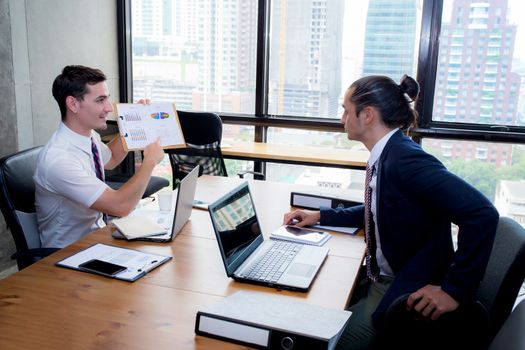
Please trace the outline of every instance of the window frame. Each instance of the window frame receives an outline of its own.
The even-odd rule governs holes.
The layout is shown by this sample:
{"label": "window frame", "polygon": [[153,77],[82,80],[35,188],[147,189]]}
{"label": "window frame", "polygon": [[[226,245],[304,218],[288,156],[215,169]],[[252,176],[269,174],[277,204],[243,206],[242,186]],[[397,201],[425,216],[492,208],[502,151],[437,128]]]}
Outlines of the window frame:
{"label": "window frame", "polygon": [[[415,108],[419,115],[419,125],[411,130],[410,134],[416,142],[421,143],[422,138],[427,137],[447,139],[472,140],[494,142],[525,143],[525,127],[451,122],[438,122],[432,120],[434,96],[437,72],[439,45],[443,5],[443,0],[423,0],[423,7],[421,23],[420,44],[417,60],[417,79],[420,84],[420,95]],[[344,132],[342,124],[336,119],[329,119],[282,115],[277,116],[268,114],[268,87],[269,65],[270,10],[271,0],[258,0],[256,87],[255,111],[254,115],[222,113],[218,113],[225,124],[250,125],[255,127],[254,142],[267,142],[266,132],[268,127],[278,127],[304,129],[321,131]],[[120,100],[129,102],[132,96],[131,12],[131,0],[117,0],[117,20],[119,80]],[[256,171],[261,171],[261,164]]]}

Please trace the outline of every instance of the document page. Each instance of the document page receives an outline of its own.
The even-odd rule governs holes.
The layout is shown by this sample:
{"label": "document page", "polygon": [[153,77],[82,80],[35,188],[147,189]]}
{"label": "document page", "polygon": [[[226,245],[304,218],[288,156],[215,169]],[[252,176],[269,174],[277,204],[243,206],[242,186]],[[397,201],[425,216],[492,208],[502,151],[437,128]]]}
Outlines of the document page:
{"label": "document page", "polygon": [[156,103],[151,105],[133,104],[117,104],[116,107],[118,116],[117,119],[119,131],[125,141],[125,147],[129,150],[142,150],[149,144],[156,141],[159,136],[163,148],[170,148],[185,147],[185,142],[176,111],[175,104],[169,103]]}
{"label": "document page", "polygon": [[96,259],[127,267],[127,269],[114,277],[125,280],[135,280],[156,267],[169,260],[172,257],[148,253],[132,249],[128,249],[115,246],[97,243],[61,261],[57,262],[59,266],[79,269],[79,265],[92,259]]}

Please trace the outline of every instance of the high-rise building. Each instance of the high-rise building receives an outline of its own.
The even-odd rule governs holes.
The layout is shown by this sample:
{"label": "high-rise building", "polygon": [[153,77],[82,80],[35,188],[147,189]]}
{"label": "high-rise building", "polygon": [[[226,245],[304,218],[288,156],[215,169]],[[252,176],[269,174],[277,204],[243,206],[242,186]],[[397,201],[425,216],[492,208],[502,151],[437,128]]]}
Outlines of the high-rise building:
{"label": "high-rise building", "polygon": [[415,70],[415,63],[417,28],[417,6],[421,4],[419,0],[370,0],[366,22],[363,65],[363,76],[370,75],[386,75],[398,82],[404,74],[409,74]]}
{"label": "high-rise building", "polygon": [[195,19],[198,24],[197,35],[197,41],[200,45],[199,56],[202,60],[202,70],[199,77],[198,88],[194,94],[194,108],[230,112],[248,112],[247,108],[254,105],[256,61],[257,1],[253,0],[201,0],[199,1],[190,1],[187,7],[198,6]]}
{"label": "high-rise building", "polygon": [[434,112],[433,118],[437,121],[444,121],[501,125],[516,125],[517,105],[519,94],[520,76],[512,71],[512,63],[516,32],[516,26],[507,22],[507,0],[491,0],[487,1],[469,0],[455,0],[450,21],[442,26]]}
{"label": "high-rise building", "polygon": [[172,0],[134,0],[132,8],[132,19],[134,36],[133,45],[133,49],[135,54],[141,55],[145,54],[150,55],[155,55],[162,54],[161,51],[165,44],[166,39],[170,39],[173,34],[173,17]]}
{"label": "high-rise building", "polygon": [[269,114],[336,118],[341,88],[341,45],[344,4],[342,0],[273,0],[271,14],[272,20],[270,48],[269,99]]}
{"label": "high-rise building", "polygon": [[[134,94],[146,93],[146,96],[158,101],[165,100],[177,101],[179,105],[189,109],[218,111],[222,112],[253,113],[255,94],[257,9],[257,0],[133,0],[132,5],[134,90]],[[192,96],[187,96],[190,88]]]}
{"label": "high-rise building", "polygon": [[[521,78],[512,70],[512,64],[516,33],[516,26],[509,23],[507,18],[508,0],[455,0],[449,22],[442,25],[438,67],[435,92],[433,120],[437,121],[502,125],[517,125],[517,111]],[[497,165],[511,165],[512,145],[503,146],[486,143],[480,157],[479,147],[468,147],[470,142],[457,143],[449,156],[452,160],[459,154],[471,159],[481,159]],[[436,141],[433,146],[443,148],[444,143]]]}

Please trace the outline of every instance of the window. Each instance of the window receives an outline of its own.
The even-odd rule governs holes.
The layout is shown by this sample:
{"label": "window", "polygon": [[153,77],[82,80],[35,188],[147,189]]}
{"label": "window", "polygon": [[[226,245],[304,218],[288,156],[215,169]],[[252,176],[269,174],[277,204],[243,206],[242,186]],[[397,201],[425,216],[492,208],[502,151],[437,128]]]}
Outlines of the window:
{"label": "window", "polygon": [[255,84],[257,9],[257,0],[246,0],[229,3],[225,1],[169,0],[133,0],[131,4],[132,18],[132,39],[133,95],[146,97],[156,101],[175,101],[178,109],[254,114]]}
{"label": "window", "polygon": [[[488,197],[495,205],[501,216],[509,216],[516,219],[525,216],[525,162],[525,146],[518,144],[495,143],[452,140],[445,141],[425,137],[422,144],[424,149],[441,160],[448,169],[471,184]],[[446,146],[455,144],[454,150]]]}
{"label": "window", "polygon": [[[475,118],[471,118],[470,122],[480,124],[522,126],[524,125],[518,109],[520,94],[510,94],[516,86],[525,78],[525,47],[521,42],[525,33],[525,24],[522,26],[515,24],[521,21],[519,17],[523,6],[520,1],[511,0],[505,1],[492,0],[483,2],[477,1],[470,1],[470,10],[468,14],[463,14],[460,8],[453,6],[454,0],[444,0],[439,52],[444,52],[438,59],[438,70],[444,69],[449,74],[436,76],[436,86],[442,87],[447,91],[454,90],[459,83],[467,94],[465,104],[468,110],[477,110]],[[433,106],[432,120],[454,123],[462,120],[463,112],[457,107],[452,107],[446,102],[450,96],[450,92],[442,96],[435,94]],[[460,54],[454,56],[451,51],[454,47],[454,39],[472,37],[477,44],[477,54],[472,56]],[[475,75],[471,75],[465,70],[463,75],[455,75],[452,61],[467,68],[467,63],[475,67]],[[494,107],[503,101],[495,97],[494,91],[504,93],[504,102],[499,110]],[[450,19],[468,15],[469,21],[459,23]],[[507,18],[498,21],[494,20],[505,13]],[[497,118],[499,114],[507,116],[505,118]],[[445,105],[452,108],[444,109]],[[503,4],[505,11],[501,10]],[[508,40],[502,41],[506,36]],[[480,93],[482,98],[477,98]],[[510,52],[514,53],[512,58]]]}
{"label": "window", "polygon": [[[398,81],[403,74],[416,75],[416,55],[421,14],[421,1],[361,1],[357,0],[335,1],[310,1],[292,2],[281,0],[273,0],[271,4],[270,21],[270,43],[268,87],[268,114],[279,116],[294,116],[324,118],[338,118],[337,111],[344,93],[351,82],[363,75],[380,74],[388,75]],[[312,19],[320,12],[327,13],[326,21],[319,22]]]}
{"label": "window", "polygon": [[[524,2],[520,0],[338,0],[270,1],[254,0],[118,0],[119,4],[131,5],[128,15],[133,21],[122,21],[131,28],[129,53],[132,63],[131,79],[135,96],[176,102],[179,109],[215,111],[220,114],[225,124],[225,140],[255,140],[265,142],[350,148],[359,146],[348,141],[338,121],[337,108],[348,85],[362,75],[385,74],[398,81],[404,73],[417,77],[421,85],[421,94],[417,108],[420,115],[420,126],[412,131],[425,147],[435,148],[447,162],[483,162],[489,166],[515,168],[518,164],[513,156],[525,141],[525,35]],[[267,178],[288,181],[325,176],[316,182],[336,186],[329,181],[338,177],[333,168],[322,169],[307,167],[288,168],[286,164],[267,164]],[[502,178],[494,181],[494,187],[507,178]],[[243,163],[231,167],[254,167]],[[126,27],[122,25],[121,32],[127,34]],[[498,150],[493,157],[494,144]]]}

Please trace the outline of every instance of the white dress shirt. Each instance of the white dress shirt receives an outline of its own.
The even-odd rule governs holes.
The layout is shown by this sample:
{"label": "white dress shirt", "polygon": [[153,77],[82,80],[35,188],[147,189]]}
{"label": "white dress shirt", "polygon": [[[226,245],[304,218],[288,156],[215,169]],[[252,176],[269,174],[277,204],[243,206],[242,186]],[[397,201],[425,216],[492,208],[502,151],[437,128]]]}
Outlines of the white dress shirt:
{"label": "white dress shirt", "polygon": [[[108,186],[96,176],[91,146],[91,138],[77,134],[61,122],[58,130],[54,133],[39,155],[34,177],[35,185],[35,201],[37,217],[42,246],[47,247],[64,247],[86,235],[90,232],[105,225],[100,212],[89,208],[102,194]],[[99,150],[101,160],[105,165],[111,158],[111,152],[108,147],[101,142],[100,135],[92,130],[92,137]]]}
{"label": "white dress shirt", "polygon": [[381,275],[394,276],[391,268],[382,252],[379,232],[376,220],[375,221],[377,210],[377,169],[378,161],[389,139],[398,129],[398,127],[384,136],[373,146],[368,163],[370,165],[375,165],[375,170],[369,185],[372,188],[371,209],[373,215],[375,228],[376,250],[376,258]]}

